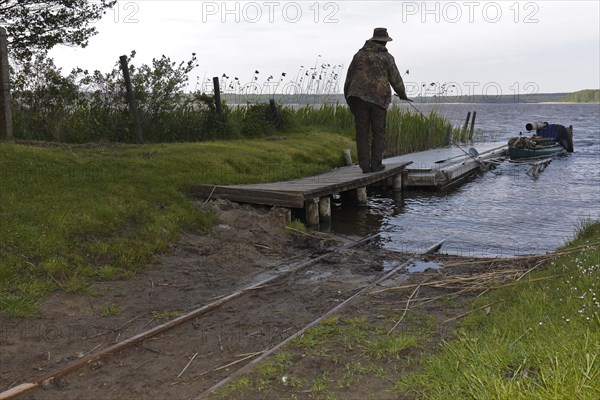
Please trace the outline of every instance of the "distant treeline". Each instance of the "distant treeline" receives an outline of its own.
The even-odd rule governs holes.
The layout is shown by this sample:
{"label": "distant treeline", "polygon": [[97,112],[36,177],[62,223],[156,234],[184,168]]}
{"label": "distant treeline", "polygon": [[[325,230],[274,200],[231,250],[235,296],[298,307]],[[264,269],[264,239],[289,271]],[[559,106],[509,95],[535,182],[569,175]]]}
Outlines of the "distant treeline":
{"label": "distant treeline", "polygon": [[560,100],[564,102],[585,103],[600,103],[600,90],[595,90],[587,89],[567,94]]}

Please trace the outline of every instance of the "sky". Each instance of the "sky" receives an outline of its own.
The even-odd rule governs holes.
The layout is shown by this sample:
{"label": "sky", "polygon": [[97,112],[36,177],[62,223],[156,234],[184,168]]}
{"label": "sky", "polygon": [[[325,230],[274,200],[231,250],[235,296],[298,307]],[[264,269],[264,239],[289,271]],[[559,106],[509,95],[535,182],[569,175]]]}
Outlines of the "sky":
{"label": "sky", "polygon": [[353,56],[378,27],[386,27],[393,40],[386,46],[395,59],[405,83],[409,97],[442,93],[461,96],[506,94],[524,96],[534,93],[554,93],[600,88],[600,1],[485,1],[274,1],[121,0],[96,25],[99,32],[84,49],[64,47],[53,48],[50,55],[66,73],[75,67],[106,72],[112,69],[120,55],[137,51],[133,64],[148,63],[164,54],[176,62],[189,60],[193,52],[198,56],[198,66],[190,74],[189,90],[206,89],[214,76],[221,77],[223,88],[235,91],[254,86],[254,90],[292,93],[300,89],[324,93],[341,92],[347,68]]}

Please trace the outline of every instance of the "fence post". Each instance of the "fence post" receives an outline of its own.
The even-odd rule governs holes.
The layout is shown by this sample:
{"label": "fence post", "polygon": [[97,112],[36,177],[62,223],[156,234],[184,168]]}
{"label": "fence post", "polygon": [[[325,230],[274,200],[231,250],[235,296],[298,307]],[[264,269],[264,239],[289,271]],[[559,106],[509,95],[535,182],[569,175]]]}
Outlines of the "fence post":
{"label": "fence post", "polygon": [[214,95],[217,114],[222,115],[222,106],[220,93],[219,78],[217,77],[213,77]]}
{"label": "fence post", "polygon": [[9,76],[8,47],[7,31],[4,27],[0,27],[0,137],[11,139],[13,138],[13,129],[11,107],[10,82]]}
{"label": "fence post", "polygon": [[130,77],[127,59],[127,55],[122,55],[120,58],[120,62],[125,82],[127,93],[130,111],[134,120],[135,128],[135,132],[139,142],[144,144],[144,140],[142,131],[141,122],[138,110],[137,103],[133,90]]}

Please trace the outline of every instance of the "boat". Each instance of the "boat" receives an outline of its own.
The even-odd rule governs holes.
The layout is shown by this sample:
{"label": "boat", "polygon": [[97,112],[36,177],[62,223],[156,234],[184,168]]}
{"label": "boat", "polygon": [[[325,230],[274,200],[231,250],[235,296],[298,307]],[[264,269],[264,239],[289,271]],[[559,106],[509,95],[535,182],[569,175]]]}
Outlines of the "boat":
{"label": "boat", "polygon": [[519,136],[509,139],[508,144],[508,149],[510,160],[525,159],[534,159],[573,152],[572,126],[567,127],[557,124],[549,124],[545,122],[526,123],[526,130],[530,132],[535,131],[533,135],[529,137],[523,136],[521,132]]}

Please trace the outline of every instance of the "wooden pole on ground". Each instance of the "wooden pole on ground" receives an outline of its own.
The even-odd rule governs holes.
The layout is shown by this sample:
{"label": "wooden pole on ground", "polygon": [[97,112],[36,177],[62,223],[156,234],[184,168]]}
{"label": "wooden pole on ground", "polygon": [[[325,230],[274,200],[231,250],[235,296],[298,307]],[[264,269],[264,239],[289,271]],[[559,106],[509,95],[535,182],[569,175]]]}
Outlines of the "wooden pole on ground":
{"label": "wooden pole on ground", "polygon": [[219,79],[218,77],[213,77],[214,95],[215,101],[216,111],[218,115],[222,115],[222,107],[220,90]]}
{"label": "wooden pole on ground", "polygon": [[269,103],[271,108],[272,117],[272,121],[275,123],[276,127],[277,128],[281,126],[281,121],[282,119],[280,111],[274,99],[269,99]]}
{"label": "wooden pole on ground", "polygon": [[11,106],[10,83],[9,75],[7,30],[3,27],[0,27],[0,138],[13,139],[13,130]]}
{"label": "wooden pole on ground", "polygon": [[126,87],[128,100],[130,111],[134,120],[135,133],[140,143],[144,143],[144,140],[142,131],[141,122],[139,114],[137,101],[132,87],[126,54],[120,57],[120,63],[124,78]]}

